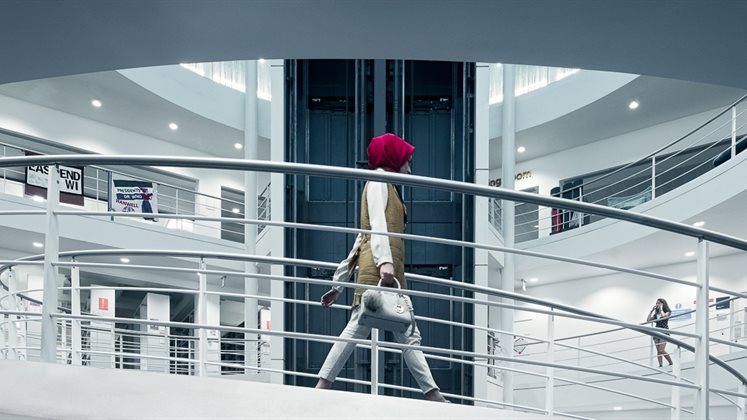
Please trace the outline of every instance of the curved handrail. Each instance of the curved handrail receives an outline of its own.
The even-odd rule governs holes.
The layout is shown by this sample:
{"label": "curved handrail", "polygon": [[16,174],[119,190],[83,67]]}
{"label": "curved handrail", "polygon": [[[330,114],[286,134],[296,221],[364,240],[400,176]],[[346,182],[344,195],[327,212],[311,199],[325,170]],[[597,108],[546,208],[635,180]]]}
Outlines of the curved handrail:
{"label": "curved handrail", "polygon": [[[640,326],[636,324],[631,324],[568,305],[557,303],[512,292],[459,282],[420,275],[409,275],[410,278],[484,294],[520,301],[561,310],[567,313],[545,311],[529,307],[520,307],[503,303],[471,298],[450,296],[446,299],[504,307],[509,307],[526,311],[572,317],[624,326],[632,330],[673,343],[690,352],[695,352],[695,347],[680,340],[660,332],[655,328]],[[140,249],[128,250],[107,249],[101,250],[69,251],[60,253],[59,257],[71,257],[113,255],[154,255],[178,257],[207,258],[260,262],[274,264],[283,264],[335,268],[337,264],[311,260],[280,257],[275,257],[219,252],[168,250],[144,250]],[[329,284],[329,280],[318,280],[284,276],[278,276],[250,273],[244,273],[250,277],[265,278],[287,281],[298,281],[313,284]],[[747,377],[717,357],[709,354],[710,360],[730,373],[742,382],[747,384]],[[344,287],[359,287],[386,290],[382,287],[354,284],[338,283]],[[417,296],[438,297],[441,295],[412,290],[407,293]],[[688,336],[697,336],[693,334],[671,331],[671,333]],[[197,270],[206,274],[212,270]],[[236,271],[230,273],[236,276]]]}
{"label": "curved handrail", "polygon": [[560,208],[608,217],[712,242],[747,251],[747,241],[736,237],[652,216],[599,205],[554,197],[541,196],[536,194],[468,183],[413,175],[310,164],[221,158],[171,157],[132,155],[45,155],[41,156],[13,157],[0,159],[0,167],[53,164],[104,165],[129,165],[207,168],[229,170],[252,170],[262,172],[279,172],[289,174],[326,176],[362,180],[379,181],[421,187],[426,187],[460,193]]}
{"label": "curved handrail", "polygon": [[[742,102],[747,98],[747,94],[744,94],[730,105],[725,108],[706,121],[675,140],[657,149],[643,157],[635,161],[622,166],[611,172],[589,181],[582,183],[581,186],[604,179],[621,171],[635,165],[646,161],[660,152],[682,141],[709,124],[725,114],[731,109]],[[570,191],[569,189],[562,192]],[[573,187],[578,188],[579,186]]]}

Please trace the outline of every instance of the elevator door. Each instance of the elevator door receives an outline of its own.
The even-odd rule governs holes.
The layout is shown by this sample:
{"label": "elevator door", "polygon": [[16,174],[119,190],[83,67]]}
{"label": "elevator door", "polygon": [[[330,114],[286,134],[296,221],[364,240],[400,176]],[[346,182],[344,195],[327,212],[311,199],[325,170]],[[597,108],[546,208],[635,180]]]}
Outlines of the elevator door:
{"label": "elevator door", "polygon": [[[316,60],[298,60],[288,64],[288,161],[350,167],[367,160],[365,150],[371,136],[381,134],[373,131],[374,97],[387,98],[386,113],[387,131],[394,131],[392,125],[395,118],[401,118],[399,134],[416,146],[413,174],[440,178],[470,181],[472,136],[464,127],[471,124],[471,103],[463,101],[465,88],[471,89],[470,66],[459,63],[405,62],[400,72],[388,72],[386,78],[374,78],[372,61]],[[288,176],[287,220],[338,226],[357,227],[362,182],[316,177]],[[471,201],[457,194],[420,188],[404,188],[404,197],[408,210],[408,233],[471,241]],[[414,241],[406,241],[406,271],[471,282],[471,254],[463,249]],[[287,236],[287,256],[336,262],[345,258],[355,235],[300,230]],[[300,304],[286,304],[286,330],[339,336],[349,317],[349,312]],[[312,374],[317,373],[332,345],[289,339],[286,343],[286,369]],[[462,329],[429,322],[420,322],[424,345],[465,350],[472,350],[471,336]],[[456,362],[430,361],[434,375],[442,391],[471,395],[471,370]],[[415,297],[416,315],[452,321],[471,322],[471,308],[467,305]],[[417,387],[398,355],[383,353],[380,380],[384,383]],[[369,381],[370,355],[368,350],[358,349],[341,372],[340,377]],[[317,301],[329,287],[287,283],[285,297]],[[324,279],[331,278],[332,271],[297,267],[287,269],[287,274]],[[458,291],[411,280],[411,289],[449,294],[462,295]],[[315,383],[315,378],[302,378],[289,375],[285,382],[310,386]],[[405,85],[397,102],[402,108],[392,107],[391,86]],[[334,388],[367,392],[369,388],[338,382]],[[383,389],[381,393],[410,396],[410,393]],[[349,304],[352,299],[352,290],[338,302]],[[377,89],[388,89],[386,94],[375,95]]]}

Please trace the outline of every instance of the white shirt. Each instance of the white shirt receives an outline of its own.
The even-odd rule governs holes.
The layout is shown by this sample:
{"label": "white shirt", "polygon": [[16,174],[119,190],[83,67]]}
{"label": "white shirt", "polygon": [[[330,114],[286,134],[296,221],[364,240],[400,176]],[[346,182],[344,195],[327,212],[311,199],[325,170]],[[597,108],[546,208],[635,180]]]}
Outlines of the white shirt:
{"label": "white shirt", "polygon": [[[369,181],[366,190],[366,199],[368,207],[369,220],[372,231],[387,232],[387,223],[385,213],[385,209],[388,203],[388,189],[386,183]],[[393,263],[393,260],[388,236],[382,235],[371,234],[370,240],[374,263],[378,267],[385,263]],[[355,256],[362,242],[362,234],[358,234],[351,250],[346,259],[340,262],[333,276],[333,281],[338,282],[348,282],[352,273],[348,268],[349,263]],[[335,286],[333,289],[340,290],[342,286]],[[376,169],[382,172],[383,169]]]}

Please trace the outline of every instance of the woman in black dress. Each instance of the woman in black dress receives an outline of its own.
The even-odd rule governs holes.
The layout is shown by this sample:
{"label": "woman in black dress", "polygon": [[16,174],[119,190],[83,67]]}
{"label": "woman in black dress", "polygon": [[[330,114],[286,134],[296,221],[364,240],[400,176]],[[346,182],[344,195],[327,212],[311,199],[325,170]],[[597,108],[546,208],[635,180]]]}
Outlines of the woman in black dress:
{"label": "woman in black dress", "polygon": [[[671,315],[671,310],[667,302],[664,298],[659,298],[647,317],[647,321],[655,321],[655,327],[668,330],[668,322]],[[657,356],[659,367],[662,367],[663,357],[667,360],[670,366],[673,364],[672,359],[665,349],[667,342],[657,337],[653,338],[657,351]],[[663,334],[669,335],[668,331]]]}

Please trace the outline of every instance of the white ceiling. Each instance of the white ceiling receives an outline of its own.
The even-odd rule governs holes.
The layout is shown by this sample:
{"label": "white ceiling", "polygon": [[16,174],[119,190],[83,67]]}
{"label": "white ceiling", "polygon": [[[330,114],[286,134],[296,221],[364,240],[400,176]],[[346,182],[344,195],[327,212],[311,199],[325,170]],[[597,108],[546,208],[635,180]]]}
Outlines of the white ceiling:
{"label": "white ceiling", "polygon": [[[608,138],[706,111],[724,108],[745,94],[745,89],[676,80],[641,76],[608,95],[579,109],[547,123],[518,132],[515,139],[516,145],[526,147],[527,152],[516,155],[518,163]],[[501,154],[500,138],[491,139],[490,156],[490,168],[501,167]],[[633,98],[641,103],[638,109],[631,111],[627,106]]]}
{"label": "white ceiling", "polygon": [[[85,118],[200,151],[209,156],[232,158],[243,158],[243,151],[234,149],[234,143],[244,143],[243,132],[198,115],[174,104],[147,90],[116,72],[104,72],[45,79],[0,85],[0,95],[4,95]],[[96,108],[91,105],[91,99],[99,99],[104,105],[100,108]],[[171,121],[177,123],[179,128],[174,132],[168,126]]]}
{"label": "white ceiling", "polygon": [[747,2],[727,0],[697,1],[670,0],[639,2],[600,0],[557,1],[431,0],[344,0],[257,0],[240,2],[233,0],[199,0],[178,2],[166,0],[133,0],[116,2],[3,0],[0,12],[0,49],[4,58],[0,71],[0,83],[110,70],[181,63],[266,58],[387,58],[518,63],[622,72],[747,87],[747,55],[742,53],[746,30]]}

